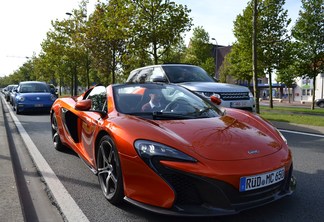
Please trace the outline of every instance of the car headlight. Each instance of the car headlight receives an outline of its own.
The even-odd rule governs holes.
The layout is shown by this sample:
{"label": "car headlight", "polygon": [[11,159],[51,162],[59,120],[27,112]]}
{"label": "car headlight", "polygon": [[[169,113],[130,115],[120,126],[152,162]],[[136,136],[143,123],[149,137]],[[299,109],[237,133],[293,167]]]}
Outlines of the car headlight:
{"label": "car headlight", "polygon": [[282,139],[285,143],[286,144],[288,144],[287,140],[283,135],[278,129],[276,129],[278,133]]}
{"label": "car headlight", "polygon": [[254,97],[252,93],[250,91],[249,93],[249,97],[252,98]]}
{"label": "car headlight", "polygon": [[26,99],[24,97],[20,96],[16,98],[18,99],[17,100],[21,102],[22,102]]}
{"label": "car headlight", "polygon": [[165,145],[150,141],[144,140],[137,140],[134,145],[136,150],[138,154],[146,163],[150,163],[152,158],[157,157],[161,159],[177,160],[184,161],[193,162],[197,162],[197,160],[182,152],[173,148],[169,147]]}
{"label": "car headlight", "polygon": [[53,95],[51,95],[51,100],[54,101],[56,100],[56,97]]}
{"label": "car headlight", "polygon": [[207,98],[211,98],[209,97],[214,96],[218,98],[221,98],[220,94],[212,92],[196,92],[199,94]]}

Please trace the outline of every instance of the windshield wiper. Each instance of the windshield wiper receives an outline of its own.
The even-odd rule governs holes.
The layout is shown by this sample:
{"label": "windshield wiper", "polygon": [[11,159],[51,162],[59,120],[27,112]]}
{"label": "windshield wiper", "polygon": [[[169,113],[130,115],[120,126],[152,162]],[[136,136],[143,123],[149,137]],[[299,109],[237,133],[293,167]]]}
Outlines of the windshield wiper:
{"label": "windshield wiper", "polygon": [[156,111],[152,113],[153,119],[194,119],[197,117],[192,115],[187,115],[179,113],[165,112]]}

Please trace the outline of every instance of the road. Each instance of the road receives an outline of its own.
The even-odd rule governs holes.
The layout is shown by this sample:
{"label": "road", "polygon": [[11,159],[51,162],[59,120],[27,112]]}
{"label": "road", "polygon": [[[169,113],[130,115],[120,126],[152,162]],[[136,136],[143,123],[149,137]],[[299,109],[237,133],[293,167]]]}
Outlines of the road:
{"label": "road", "polygon": [[[324,166],[323,162],[324,156],[324,136],[320,136],[309,134],[302,134],[290,131],[282,131],[288,141],[293,153],[294,163],[294,173],[298,182],[296,191],[293,196],[285,198],[271,204],[243,212],[237,215],[221,217],[183,218],[173,217],[154,214],[138,208],[127,203],[117,207],[112,205],[106,200],[102,194],[96,177],[86,166],[73,151],[59,152],[54,149],[51,141],[50,122],[48,114],[31,115],[19,115],[17,120],[30,138],[42,157],[44,158],[62,185],[57,192],[64,194],[68,193],[73,200],[80,211],[74,212],[75,218],[83,213],[82,219],[85,221],[175,221],[220,221],[224,222],[247,221],[324,221],[324,212],[322,209],[324,205],[324,189],[321,188],[324,183]],[[69,209],[69,206],[64,206],[61,210],[64,215],[67,212],[73,214],[74,209]],[[38,161],[34,159],[36,166]]]}

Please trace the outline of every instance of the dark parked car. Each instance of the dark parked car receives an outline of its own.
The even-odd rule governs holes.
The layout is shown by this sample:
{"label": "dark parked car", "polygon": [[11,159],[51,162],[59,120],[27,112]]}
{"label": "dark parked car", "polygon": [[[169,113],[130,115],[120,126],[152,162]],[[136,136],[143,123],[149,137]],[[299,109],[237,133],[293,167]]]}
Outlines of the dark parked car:
{"label": "dark parked car", "polygon": [[16,93],[18,85],[14,85],[14,86],[9,92],[9,101],[11,105],[13,105],[15,96],[16,96]]}
{"label": "dark parked car", "polygon": [[20,114],[21,112],[32,111],[49,111],[53,103],[56,99],[55,95],[51,94],[49,86],[46,83],[37,81],[23,81],[25,82],[20,82],[17,88],[13,106],[17,114]]}
{"label": "dark parked car", "polygon": [[58,97],[58,91],[56,87],[52,84],[46,84],[49,86],[50,90],[51,93],[56,96],[57,99]]}
{"label": "dark parked car", "polygon": [[316,101],[315,99],[315,103],[318,107],[323,108],[324,108],[324,99],[317,99]]}
{"label": "dark parked car", "polygon": [[11,84],[13,85],[9,85],[7,86],[5,91],[4,92],[5,98],[7,102],[10,100],[10,93],[13,88],[14,87],[18,85]]}

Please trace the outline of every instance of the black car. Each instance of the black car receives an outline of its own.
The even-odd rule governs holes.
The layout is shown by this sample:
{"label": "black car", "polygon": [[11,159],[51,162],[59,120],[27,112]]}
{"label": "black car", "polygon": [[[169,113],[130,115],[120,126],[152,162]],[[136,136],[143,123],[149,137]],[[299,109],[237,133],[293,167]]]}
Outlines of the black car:
{"label": "black car", "polygon": [[316,101],[315,99],[315,103],[318,107],[323,108],[324,108],[324,99],[317,99]]}

